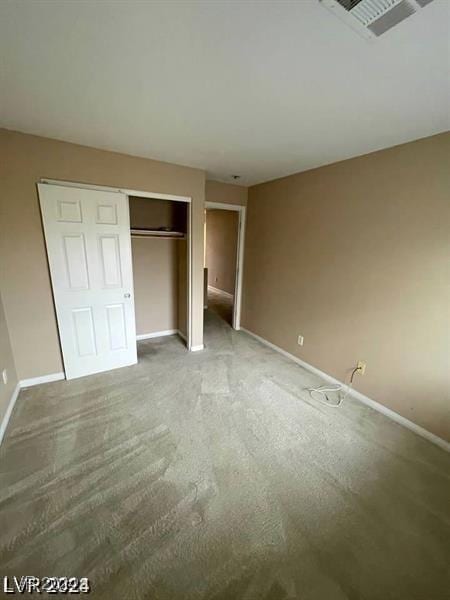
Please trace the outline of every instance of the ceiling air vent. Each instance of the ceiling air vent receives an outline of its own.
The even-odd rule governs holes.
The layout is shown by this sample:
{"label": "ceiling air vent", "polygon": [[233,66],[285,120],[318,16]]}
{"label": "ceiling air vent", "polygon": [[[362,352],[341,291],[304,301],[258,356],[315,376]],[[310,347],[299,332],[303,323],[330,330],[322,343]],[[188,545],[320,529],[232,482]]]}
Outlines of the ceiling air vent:
{"label": "ceiling air vent", "polygon": [[428,4],[433,0],[319,0],[322,4],[364,37],[370,39],[381,35]]}

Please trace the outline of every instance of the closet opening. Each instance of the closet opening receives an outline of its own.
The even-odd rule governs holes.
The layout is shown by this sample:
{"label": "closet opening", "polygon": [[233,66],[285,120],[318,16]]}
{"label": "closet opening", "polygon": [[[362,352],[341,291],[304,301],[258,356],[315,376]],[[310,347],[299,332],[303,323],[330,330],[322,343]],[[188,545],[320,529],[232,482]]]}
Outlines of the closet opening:
{"label": "closet opening", "polygon": [[178,333],[190,352],[203,349],[203,345],[192,345],[192,222],[190,197],[148,192],[67,181],[42,178],[37,184],[62,356],[66,380],[131,365],[137,362],[137,340]]}
{"label": "closet opening", "polygon": [[189,235],[190,203],[181,201],[128,195],[129,205],[136,327],[136,339],[141,340],[171,335],[178,335],[183,343],[188,345],[189,333]]}

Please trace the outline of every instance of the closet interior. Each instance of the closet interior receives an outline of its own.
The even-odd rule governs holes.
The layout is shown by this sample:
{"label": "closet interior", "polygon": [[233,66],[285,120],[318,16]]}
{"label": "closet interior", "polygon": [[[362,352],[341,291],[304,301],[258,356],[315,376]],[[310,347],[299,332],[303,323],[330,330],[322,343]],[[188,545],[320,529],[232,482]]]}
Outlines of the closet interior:
{"label": "closet interior", "polygon": [[142,339],[178,333],[186,342],[187,337],[188,253],[188,203],[175,201],[129,196],[129,203],[135,303],[136,331],[138,339]]}

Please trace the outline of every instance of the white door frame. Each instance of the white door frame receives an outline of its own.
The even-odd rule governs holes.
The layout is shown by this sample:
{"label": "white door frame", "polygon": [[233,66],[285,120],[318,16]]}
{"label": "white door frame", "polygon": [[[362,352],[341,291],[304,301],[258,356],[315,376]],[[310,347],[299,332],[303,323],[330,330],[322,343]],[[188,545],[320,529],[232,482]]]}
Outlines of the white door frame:
{"label": "white door frame", "polygon": [[[186,341],[188,350],[192,352],[192,314],[193,310],[192,301],[192,292],[193,288],[192,281],[192,243],[193,239],[192,234],[192,198],[188,196],[183,196],[154,192],[150,192],[139,190],[98,185],[44,178],[40,178],[40,183],[70,187],[76,187],[82,189],[87,189],[105,191],[113,191],[122,193],[126,195],[129,203],[129,197],[132,196],[153,199],[158,199],[188,203],[188,229],[187,233],[188,251],[188,291],[187,308],[188,312],[187,325],[187,339]],[[131,231],[130,233],[130,244],[131,242]]]}
{"label": "white door frame", "polygon": [[236,331],[241,329],[240,323],[241,319],[242,292],[243,274],[244,252],[245,233],[246,211],[246,207],[241,205],[237,205],[225,203],[219,203],[207,201],[205,204],[205,209],[231,210],[239,213],[238,232],[236,259],[236,271],[235,288],[233,312],[233,321],[232,326]]}

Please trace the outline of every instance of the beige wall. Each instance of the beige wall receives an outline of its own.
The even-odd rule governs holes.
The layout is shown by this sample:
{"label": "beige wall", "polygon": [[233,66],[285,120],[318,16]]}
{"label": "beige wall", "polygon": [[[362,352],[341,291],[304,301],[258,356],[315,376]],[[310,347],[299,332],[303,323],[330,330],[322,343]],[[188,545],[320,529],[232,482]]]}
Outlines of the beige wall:
{"label": "beige wall", "polygon": [[2,193],[0,197],[2,220],[0,224],[0,272],[5,313],[8,321],[11,344],[19,378],[28,378],[61,371],[62,365],[36,188],[36,182],[42,177],[155,192],[192,196],[193,268],[193,320],[192,343],[199,346],[203,341],[203,229],[205,182],[204,171],[53,140],[0,129],[0,156]]}
{"label": "beige wall", "polygon": [[[0,297],[0,424],[2,421],[18,381],[10,342],[8,329],[4,312],[1,294]],[[2,382],[1,375],[4,369],[7,369],[8,382],[6,385]]]}
{"label": "beige wall", "polygon": [[206,243],[205,264],[208,269],[208,285],[212,286],[234,295],[235,291],[236,261],[237,244],[238,236],[239,212],[232,210],[218,210],[215,209],[206,211]]}
{"label": "beige wall", "polygon": [[205,192],[205,198],[207,202],[224,203],[247,206],[248,188],[242,186],[215,181],[206,181]]}
{"label": "beige wall", "polygon": [[[244,280],[243,326],[340,380],[346,378],[358,359],[367,361],[366,376],[357,378],[356,389],[445,439],[450,439],[449,364],[449,311],[448,272],[450,217],[450,134],[443,134],[253,187],[249,189]],[[305,335],[304,347],[297,346],[297,334]]]}
{"label": "beige wall", "polygon": [[174,329],[178,329],[178,255],[177,248],[178,240],[132,237],[133,273],[136,322],[136,333],[139,335]]}

